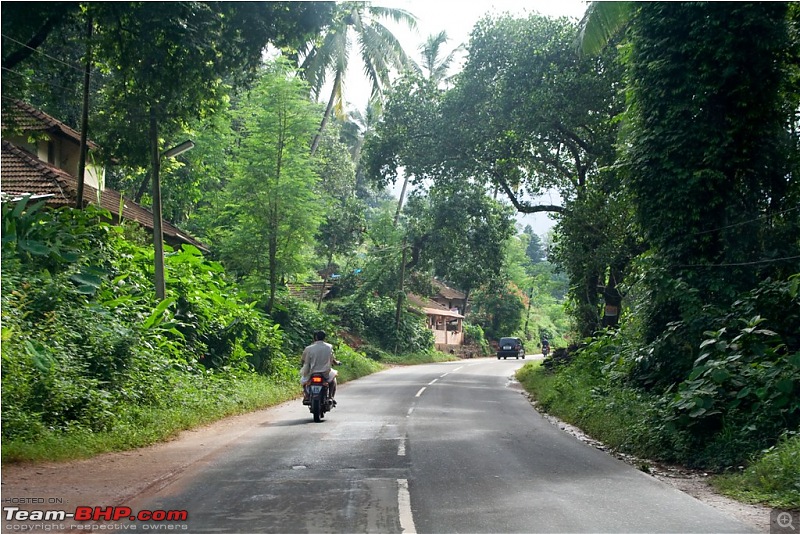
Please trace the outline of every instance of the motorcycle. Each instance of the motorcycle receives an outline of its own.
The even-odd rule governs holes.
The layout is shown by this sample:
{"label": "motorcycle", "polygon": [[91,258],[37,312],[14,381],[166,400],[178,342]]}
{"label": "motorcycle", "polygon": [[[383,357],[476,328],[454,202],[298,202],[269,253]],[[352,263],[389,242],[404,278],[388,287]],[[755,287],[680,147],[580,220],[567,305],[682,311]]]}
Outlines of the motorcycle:
{"label": "motorcycle", "polygon": [[549,355],[550,349],[549,345],[545,345],[543,346],[542,347],[542,354],[545,358]]}
{"label": "motorcycle", "polygon": [[326,380],[324,375],[320,373],[315,373],[310,376],[308,382],[304,385],[305,392],[303,404],[309,406],[309,410],[313,414],[314,422],[320,422],[324,417],[325,413],[330,411],[336,404],[334,400],[330,397],[330,385]]}

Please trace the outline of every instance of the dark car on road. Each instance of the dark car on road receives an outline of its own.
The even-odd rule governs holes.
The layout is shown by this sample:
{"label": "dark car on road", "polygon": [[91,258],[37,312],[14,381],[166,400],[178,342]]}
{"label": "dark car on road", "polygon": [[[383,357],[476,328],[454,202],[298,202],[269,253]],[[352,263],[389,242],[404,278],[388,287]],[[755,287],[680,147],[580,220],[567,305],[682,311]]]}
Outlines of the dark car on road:
{"label": "dark car on road", "polygon": [[498,346],[497,355],[498,359],[502,358],[505,359],[509,357],[521,358],[525,359],[525,350],[521,339],[514,337],[504,337],[500,339]]}

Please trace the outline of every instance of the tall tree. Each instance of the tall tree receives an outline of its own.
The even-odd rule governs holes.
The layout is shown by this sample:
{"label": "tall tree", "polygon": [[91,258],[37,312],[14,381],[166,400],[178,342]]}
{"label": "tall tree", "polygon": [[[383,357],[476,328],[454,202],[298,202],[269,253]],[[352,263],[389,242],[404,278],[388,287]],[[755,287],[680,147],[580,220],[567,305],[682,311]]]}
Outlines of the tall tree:
{"label": "tall tree", "polygon": [[332,77],[331,90],[323,117],[311,148],[312,155],[316,152],[324,129],[332,113],[344,118],[344,78],[349,66],[349,56],[355,41],[365,74],[372,86],[372,98],[380,97],[390,82],[391,70],[402,71],[413,65],[397,39],[380,19],[387,19],[407,24],[411,28],[416,28],[416,18],[405,10],[375,6],[368,2],[344,2],[337,4],[332,23],[318,40],[309,43],[303,52],[305,56],[301,65],[301,70],[311,86],[313,95],[318,99],[326,83]]}
{"label": "tall tree", "polygon": [[[260,2],[164,2],[144,4],[135,2],[44,2],[28,5],[18,2],[3,3],[3,102],[12,97],[24,100],[78,129],[82,97],[81,88],[87,17],[94,21],[95,69],[91,84],[90,137],[103,147],[105,155],[127,171],[109,173],[112,185],[140,198],[148,188],[151,149],[148,142],[149,108],[163,109],[163,116],[159,117],[160,136],[164,145],[183,140],[176,133],[188,124],[207,117],[222,104],[230,87],[246,83],[262,60],[262,54],[268,43],[290,51],[308,41],[331,18],[333,2]],[[141,180],[133,183],[124,179],[125,175],[137,175]]]}
{"label": "tall tree", "polygon": [[279,285],[282,281],[306,272],[309,267],[308,257],[324,208],[317,193],[318,177],[314,170],[313,162],[308,156],[308,144],[313,134],[319,114],[316,107],[307,99],[307,87],[298,78],[291,76],[287,64],[280,62],[270,66],[236,112],[238,127],[234,153],[234,173],[222,197],[224,203],[218,207],[217,229],[210,232],[214,248],[228,267],[244,279],[251,291],[265,294],[264,301],[266,311],[271,311]]}
{"label": "tall tree", "polygon": [[317,153],[319,184],[319,194],[325,205],[325,216],[320,225],[316,240],[316,250],[326,264],[322,272],[323,282],[318,301],[320,307],[330,277],[334,272],[334,257],[339,256],[349,256],[362,241],[366,225],[365,218],[366,207],[364,202],[356,196],[356,181],[354,165],[346,146],[331,135],[326,134]]}
{"label": "tall tree", "polygon": [[460,45],[445,55],[442,48],[449,40],[445,31],[441,31],[440,33],[428,36],[426,40],[419,48],[422,58],[420,66],[423,76],[427,79],[431,81],[437,86],[450,81],[450,73],[453,63],[457,58],[458,53],[463,50],[463,46]]}
{"label": "tall tree", "polygon": [[526,254],[532,263],[539,263],[545,260],[546,256],[542,244],[541,240],[537,234],[535,233],[530,225],[526,225],[523,232],[530,237],[526,249]]}
{"label": "tall tree", "polygon": [[[787,42],[787,3],[684,3],[657,2],[641,4],[631,24],[629,69],[630,125],[625,161],[628,172],[626,183],[634,198],[636,219],[651,252],[645,285],[654,297],[647,305],[645,340],[654,341],[671,321],[689,320],[705,305],[727,306],[765,277],[796,270],[796,260],[775,261],[797,254],[797,234],[782,234],[780,243],[774,239],[788,215],[796,224],[797,216],[784,211],[797,206],[785,192],[796,186],[785,154],[787,122],[780,96],[784,81]],[[692,352],[678,359],[672,350],[654,353],[653,359],[677,372],[691,364]],[[687,337],[700,338],[700,325]]]}
{"label": "tall tree", "polygon": [[[579,58],[574,49],[576,26],[570,21],[533,15],[527,18],[502,17],[481,19],[472,32],[467,63],[451,89],[440,94],[425,80],[404,79],[390,95],[382,122],[366,149],[372,175],[389,182],[394,180],[400,168],[415,180],[455,181],[472,176],[500,190],[519,212],[555,212],[564,219],[581,208],[591,195],[611,199],[620,180],[615,175],[599,183],[600,168],[613,168],[621,104],[620,87],[622,76],[612,48],[599,58]],[[565,266],[576,289],[571,296],[592,313],[581,330],[589,336],[599,324],[603,308],[598,297],[598,284],[609,285],[609,267],[577,262]],[[586,241],[586,249],[593,250],[603,243],[617,243],[619,236],[586,234],[585,229],[576,225],[563,228],[577,232],[571,239]],[[562,204],[539,204],[531,200],[556,190],[562,198]],[[593,203],[595,219],[611,218],[603,204]],[[609,229],[628,231],[623,225],[599,224],[588,229],[600,232]]]}

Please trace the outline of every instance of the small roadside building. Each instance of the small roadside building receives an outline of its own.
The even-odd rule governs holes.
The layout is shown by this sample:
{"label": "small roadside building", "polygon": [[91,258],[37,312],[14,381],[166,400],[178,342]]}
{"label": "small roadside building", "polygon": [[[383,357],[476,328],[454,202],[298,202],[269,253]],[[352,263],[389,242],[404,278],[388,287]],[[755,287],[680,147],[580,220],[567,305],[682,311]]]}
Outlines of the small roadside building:
{"label": "small roadside building", "polygon": [[[5,198],[14,199],[27,195],[40,199],[46,199],[47,205],[55,208],[65,206],[77,206],[78,164],[80,153],[80,133],[47,114],[21,102],[14,102],[4,109],[3,118],[2,160],[0,168],[0,190]],[[136,222],[149,231],[153,232],[153,215],[151,211],[124,197],[117,191],[104,187],[104,167],[90,163],[92,158],[88,158],[84,177],[83,205],[92,204],[102,207],[111,213],[113,224],[125,219]],[[167,221],[163,221],[164,240],[171,245],[192,244],[206,253],[209,249],[201,242]],[[99,148],[95,143],[87,142],[87,148],[90,152]]]}
{"label": "small roadside building", "polygon": [[437,290],[437,294],[432,297],[432,300],[448,309],[457,311],[459,313],[463,314],[466,310],[466,294],[456,289],[450,287],[438,280],[433,280],[433,287]]}
{"label": "small roadside building", "polygon": [[446,352],[461,346],[464,341],[463,324],[464,316],[457,311],[451,310],[435,301],[426,299],[414,294],[408,294],[407,297],[410,304],[421,311],[425,314],[428,327],[434,334],[434,342],[437,349]]}

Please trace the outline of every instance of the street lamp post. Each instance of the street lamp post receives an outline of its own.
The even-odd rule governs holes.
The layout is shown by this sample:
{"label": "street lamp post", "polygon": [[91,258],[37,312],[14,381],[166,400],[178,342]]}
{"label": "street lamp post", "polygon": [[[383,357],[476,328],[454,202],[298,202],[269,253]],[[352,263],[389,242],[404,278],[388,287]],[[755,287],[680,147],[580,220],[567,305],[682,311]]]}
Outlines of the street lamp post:
{"label": "street lamp post", "polygon": [[164,255],[162,213],[160,178],[160,166],[162,158],[166,158],[175,157],[191,149],[196,145],[190,140],[188,140],[166,151],[156,158],[154,162],[152,187],[153,201],[153,221],[155,264],[155,289],[157,300],[162,301],[165,297],[165,278]]}

